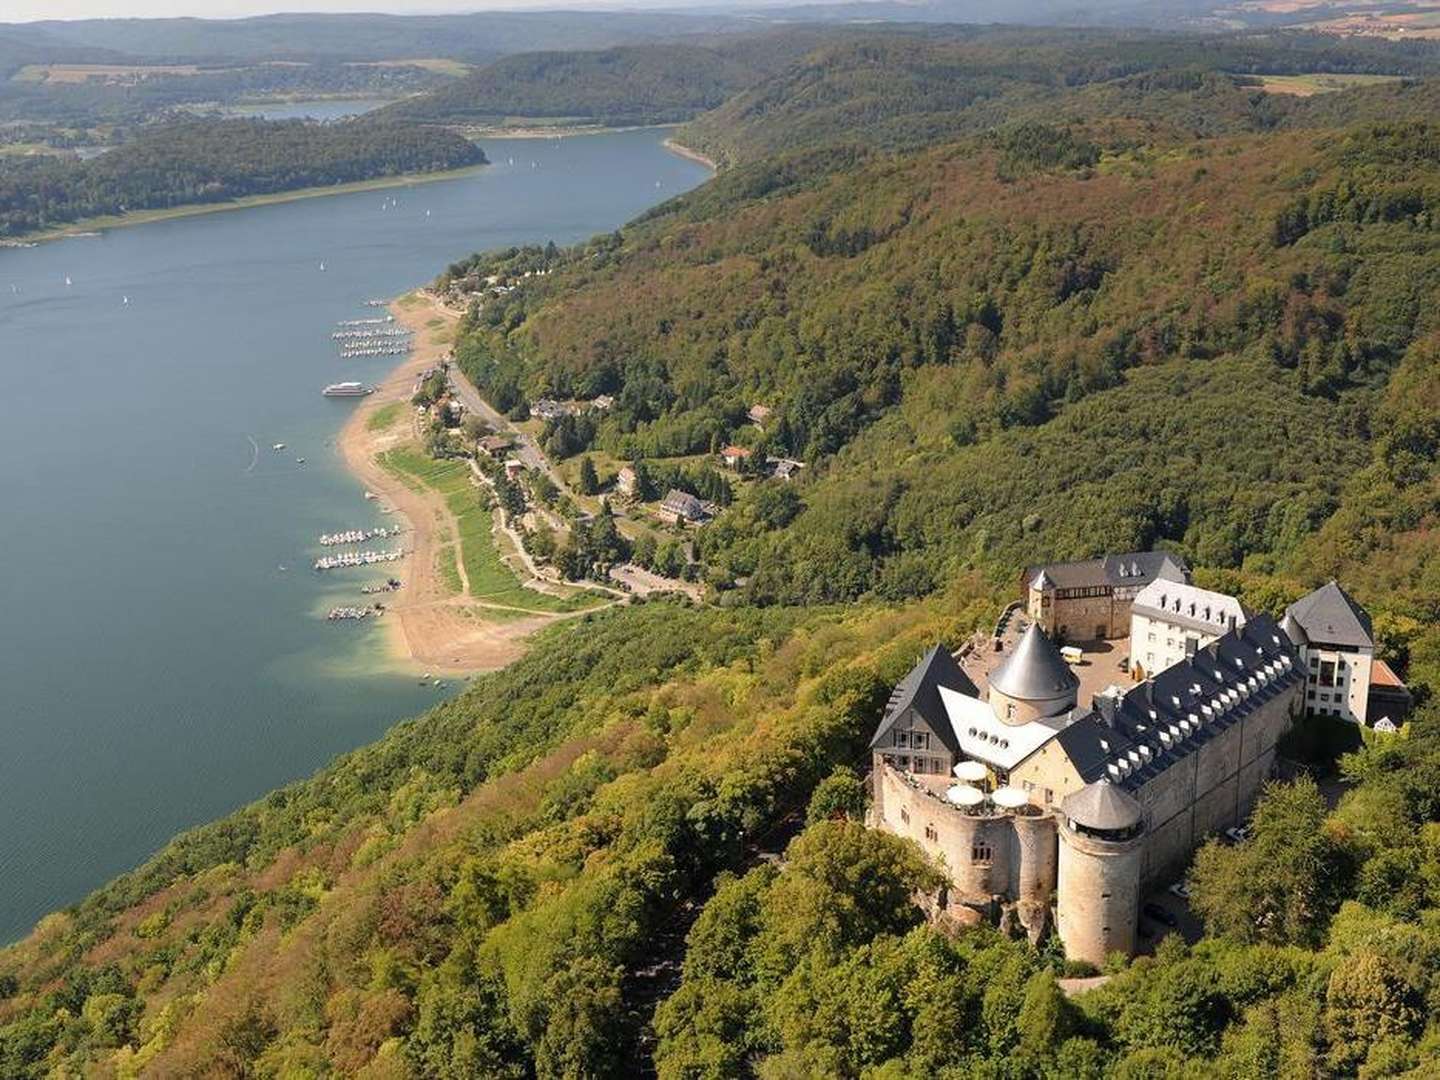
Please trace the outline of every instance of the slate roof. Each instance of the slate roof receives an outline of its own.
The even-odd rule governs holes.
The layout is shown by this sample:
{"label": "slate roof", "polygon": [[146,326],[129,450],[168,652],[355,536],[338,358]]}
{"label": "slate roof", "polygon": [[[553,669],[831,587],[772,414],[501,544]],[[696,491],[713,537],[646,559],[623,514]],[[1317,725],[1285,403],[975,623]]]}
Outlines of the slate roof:
{"label": "slate roof", "polygon": [[888,733],[899,716],[913,707],[952,754],[959,754],[959,746],[939,691],[943,687],[971,697],[978,697],[978,689],[944,646],[936,643],[893,690],[882,719],[871,741],[872,748]]}
{"label": "slate roof", "polygon": [[1079,680],[1051,641],[1037,625],[1031,624],[1013,650],[990,675],[988,680],[990,688],[1017,700],[1041,700],[1054,698],[1078,689]]}
{"label": "slate roof", "polygon": [[1145,586],[1134,598],[1132,611],[1178,626],[1210,634],[1222,633],[1244,623],[1247,617],[1246,611],[1236,598],[1185,583],[1159,578]]}
{"label": "slate roof", "polygon": [[661,504],[661,510],[692,520],[698,520],[704,517],[704,507],[700,500],[694,495],[675,489],[671,489],[664,498]]}
{"label": "slate roof", "polygon": [[1141,823],[1144,817],[1143,808],[1132,796],[1105,780],[1099,780],[1064,798],[1061,803],[1062,812],[1076,823],[1089,828],[1107,831],[1117,831],[1129,829]]}
{"label": "slate roof", "polygon": [[1189,567],[1177,556],[1162,550],[1111,555],[1091,559],[1028,567],[1024,579],[1031,583],[1039,573],[1044,572],[1057,589],[1143,586],[1159,578],[1180,582],[1189,581]]}
{"label": "slate roof", "polygon": [[[1198,650],[1195,654],[1128,691],[1117,707],[1112,722],[1107,722],[1097,713],[1090,718],[1101,731],[1086,725],[1071,738],[1086,741],[1079,748],[1084,757],[1071,759],[1086,782],[1104,778],[1132,792],[1265,703],[1306,678],[1295,647],[1270,616],[1257,613],[1250,621]],[[1111,746],[1102,758],[1098,752],[1101,738]]]}
{"label": "slate roof", "polygon": [[1295,646],[1303,646],[1309,643],[1306,633],[1292,613],[1287,610],[1279,625]]}
{"label": "slate roof", "polygon": [[1320,645],[1330,645],[1345,648],[1373,647],[1374,643],[1371,620],[1368,614],[1333,580],[1294,603],[1287,610],[1286,615],[1293,615],[1303,629],[1310,642]]}

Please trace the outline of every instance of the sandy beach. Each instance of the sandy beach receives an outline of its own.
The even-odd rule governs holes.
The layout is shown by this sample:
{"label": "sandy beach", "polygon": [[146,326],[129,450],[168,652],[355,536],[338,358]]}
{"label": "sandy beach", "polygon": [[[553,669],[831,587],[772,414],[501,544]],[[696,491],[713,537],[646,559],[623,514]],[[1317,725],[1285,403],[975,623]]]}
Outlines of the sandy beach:
{"label": "sandy beach", "polygon": [[[438,493],[412,489],[383,468],[376,459],[382,452],[417,440],[415,417],[409,402],[418,373],[439,363],[451,349],[459,316],[425,293],[412,293],[390,305],[397,322],[415,332],[415,349],[353,413],[338,437],[338,447],[348,467],[380,501],[408,522],[411,553],[395,573],[404,581],[403,589],[387,598],[388,612],[383,621],[396,659],[426,671],[481,672],[501,669],[524,653],[526,639],[561,616],[538,613],[518,617],[512,608],[501,618],[486,616],[487,605],[453,593],[436,570],[441,537],[456,534],[454,519]],[[377,412],[398,402],[399,414],[393,423],[377,428],[370,422]]]}

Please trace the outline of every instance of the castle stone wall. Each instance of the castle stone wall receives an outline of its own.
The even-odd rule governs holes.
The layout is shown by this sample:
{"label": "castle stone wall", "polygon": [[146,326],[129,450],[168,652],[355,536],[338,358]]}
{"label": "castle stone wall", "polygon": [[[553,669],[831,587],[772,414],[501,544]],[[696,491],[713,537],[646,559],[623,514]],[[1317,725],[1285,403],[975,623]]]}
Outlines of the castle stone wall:
{"label": "castle stone wall", "polygon": [[1134,953],[1137,929],[1142,865],[1144,857],[1144,836],[1120,844],[1104,841],[1078,833],[1063,823],[1059,829],[1057,892],[1057,926],[1067,957],[1102,964],[1110,952]]}

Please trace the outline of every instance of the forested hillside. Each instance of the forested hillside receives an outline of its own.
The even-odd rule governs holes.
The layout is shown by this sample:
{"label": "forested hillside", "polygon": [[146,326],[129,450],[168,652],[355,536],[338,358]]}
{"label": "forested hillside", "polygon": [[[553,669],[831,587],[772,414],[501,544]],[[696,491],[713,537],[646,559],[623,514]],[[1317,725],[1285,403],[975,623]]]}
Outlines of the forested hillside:
{"label": "forested hillside", "polygon": [[[653,465],[682,483],[725,442],[805,461],[796,480],[736,478],[737,498],[694,537],[711,603],[633,603],[551,629],[520,662],[304,781],[189,835],[0,954],[0,1075],[764,1078],[1198,1078],[1435,1076],[1440,1051],[1440,603],[1440,314],[1440,128],[1423,116],[1430,82],[1279,102],[1249,83],[1251,38],[1225,42],[1231,74],[1180,62],[1171,44],[1093,41],[1093,56],[1039,44],[953,41],[934,52],[903,34],[808,56],[767,110],[750,91],[700,122],[736,163],[703,187],[587,244],[483,253],[446,269],[438,284],[477,289],[456,359],[505,410],[539,398],[616,398],[597,420],[552,422],[545,445]],[[1274,613],[1328,575],[1340,576],[1373,613],[1379,653],[1408,679],[1420,705],[1402,735],[1352,734],[1347,754],[1308,734],[1285,747],[1335,784],[1270,787],[1243,842],[1202,848],[1189,877],[1207,936],[1192,948],[1171,935],[1148,958],[1112,961],[1107,985],[1067,998],[1056,979],[1094,971],[986,928],[948,937],[925,923],[913,897],[937,882],[913,846],[862,827],[864,746],[891,687],[927,646],[990,628],[1026,562],[1153,545],[1181,552],[1202,582]],[[1422,75],[1434,54],[1425,46],[1377,51]],[[1378,46],[1325,58],[1361,70]],[[772,409],[762,432],[746,415],[758,402]]]}
{"label": "forested hillside", "polygon": [[823,36],[819,30],[802,31],[697,44],[635,45],[588,52],[543,52],[507,57],[453,84],[389,107],[386,114],[394,118],[443,123],[494,123],[513,117],[577,119],[612,126],[685,121],[785,67]]}
{"label": "forested hillside", "polygon": [[337,125],[249,120],[181,122],[152,130],[110,153],[84,163],[44,157],[0,159],[0,236],[23,234],[89,217],[188,204],[221,202],[245,196],[483,164],[485,154],[471,142],[450,133],[366,120]]}

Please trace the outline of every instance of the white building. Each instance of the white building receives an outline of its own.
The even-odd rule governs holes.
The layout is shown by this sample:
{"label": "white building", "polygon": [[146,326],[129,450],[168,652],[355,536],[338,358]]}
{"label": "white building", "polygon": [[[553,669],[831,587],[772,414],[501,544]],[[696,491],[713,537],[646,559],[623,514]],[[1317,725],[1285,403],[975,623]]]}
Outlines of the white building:
{"label": "white building", "polygon": [[1184,582],[1157,578],[1144,587],[1134,598],[1131,608],[1130,637],[1130,661],[1132,673],[1137,682],[1150,677],[1194,655],[1203,647],[1246,623],[1246,613],[1238,600],[1228,595],[1203,589]]}
{"label": "white building", "polygon": [[1287,610],[1281,625],[1301,653],[1308,671],[1304,706],[1308,714],[1332,716],[1364,725],[1367,721],[1374,655],[1374,641],[1370,616],[1333,580],[1293,603]]}

